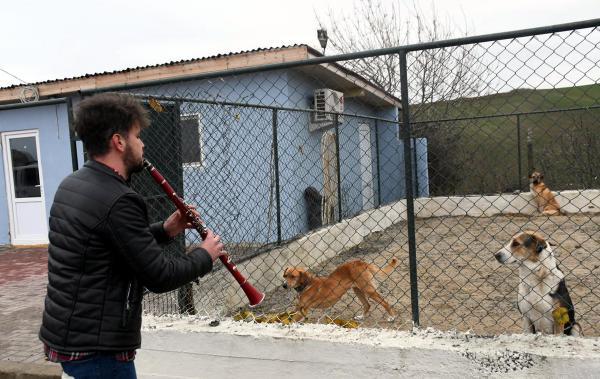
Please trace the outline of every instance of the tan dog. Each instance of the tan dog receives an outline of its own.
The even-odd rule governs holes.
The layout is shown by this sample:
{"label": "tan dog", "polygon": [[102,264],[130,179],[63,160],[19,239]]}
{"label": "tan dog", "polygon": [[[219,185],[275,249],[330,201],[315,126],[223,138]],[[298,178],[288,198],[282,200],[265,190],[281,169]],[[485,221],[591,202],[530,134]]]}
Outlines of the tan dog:
{"label": "tan dog", "polygon": [[543,180],[544,178],[543,174],[536,171],[532,173],[529,177],[530,181],[530,187],[532,195],[533,195],[538,206],[539,211],[545,215],[560,215],[560,207],[554,195],[551,191],[545,184]]}
{"label": "tan dog", "polygon": [[339,266],[328,277],[318,277],[303,268],[289,267],[284,270],[283,276],[285,280],[283,287],[295,289],[299,294],[295,322],[304,319],[310,309],[315,308],[322,309],[330,307],[336,303],[351,287],[362,304],[364,314],[355,318],[360,319],[364,318],[370,310],[369,297],[383,306],[389,315],[388,321],[393,321],[396,313],[378,292],[373,281],[376,275],[385,280],[398,264],[397,258],[392,258],[386,267],[380,268],[374,265],[358,260],[347,262]]}
{"label": "tan dog", "polygon": [[551,334],[563,334],[577,336],[582,335],[581,327],[575,320],[575,309],[566,286],[564,274],[559,268],[551,246],[540,234],[530,231],[526,231],[516,234],[509,243],[495,254],[495,258],[502,264],[516,264],[519,268],[520,283],[518,289],[518,308],[522,315],[524,332]]}

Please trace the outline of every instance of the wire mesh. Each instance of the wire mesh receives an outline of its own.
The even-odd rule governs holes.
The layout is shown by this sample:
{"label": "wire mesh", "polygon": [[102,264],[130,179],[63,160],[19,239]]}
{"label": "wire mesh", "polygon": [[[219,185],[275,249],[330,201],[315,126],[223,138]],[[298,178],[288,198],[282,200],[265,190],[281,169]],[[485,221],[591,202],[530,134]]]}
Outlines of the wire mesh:
{"label": "wire mesh", "polygon": [[[267,296],[264,302],[249,313],[245,295],[221,265],[199,281],[170,294],[147,294],[143,303],[148,313],[197,313],[215,317],[233,316],[238,319],[277,320],[267,315],[303,313],[307,322],[359,319],[360,325],[404,329],[416,324],[443,329],[472,330],[482,335],[517,332],[552,321],[552,312],[563,305],[556,297],[557,282],[543,287],[563,274],[578,321],[586,335],[598,335],[600,244],[600,124],[600,31],[597,26],[487,41],[418,46],[358,59],[244,73],[124,89],[146,104],[154,122],[143,136],[146,154],[189,204],[196,205],[205,223],[223,237],[226,248],[240,271]],[[175,210],[153,183],[142,179],[133,186],[149,200],[153,222]],[[527,255],[523,246],[514,247],[512,238],[527,229],[547,240],[543,254]],[[536,194],[529,177],[535,171],[542,172],[548,191],[543,194],[557,199],[560,211],[555,216],[545,212],[544,197]],[[172,254],[180,254],[202,243],[193,229],[171,247]],[[502,265],[498,253],[505,246],[514,254],[514,264]],[[536,288],[528,287],[542,266],[550,272]],[[401,82],[408,97],[401,99]],[[416,268],[411,270],[411,250]]]}

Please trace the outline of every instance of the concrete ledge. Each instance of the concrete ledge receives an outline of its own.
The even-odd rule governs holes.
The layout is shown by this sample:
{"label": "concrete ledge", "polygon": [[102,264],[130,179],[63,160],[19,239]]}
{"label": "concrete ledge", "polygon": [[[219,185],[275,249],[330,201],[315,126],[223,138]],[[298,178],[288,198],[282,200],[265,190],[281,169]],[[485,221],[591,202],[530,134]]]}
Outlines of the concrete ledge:
{"label": "concrete ledge", "polygon": [[[487,217],[502,214],[517,214],[533,216],[540,214],[535,203],[533,196],[529,191],[518,194],[476,195],[443,197],[421,198],[415,199],[415,213],[418,218],[457,216]],[[600,190],[583,190],[579,191],[571,190],[565,191],[553,192],[561,208],[561,212],[566,214],[589,213],[600,213]]]}
{"label": "concrete ledge", "polygon": [[223,319],[217,327],[209,327],[209,320],[194,317],[172,318],[144,318],[145,327],[155,327],[142,330],[143,346],[136,358],[139,379],[214,377],[222,377],[252,379],[277,378],[375,378],[379,379],[420,378],[597,378],[600,367],[600,349],[597,338],[582,338],[536,335],[503,335],[491,338],[477,336],[470,333],[442,332],[431,329],[414,329],[410,331],[383,330],[366,328],[346,329],[332,325],[314,324],[294,324],[284,327],[274,324],[257,324]]}
{"label": "concrete ledge", "polygon": [[62,374],[62,370],[59,364],[40,364],[4,361],[0,361],[0,379],[60,379]]}

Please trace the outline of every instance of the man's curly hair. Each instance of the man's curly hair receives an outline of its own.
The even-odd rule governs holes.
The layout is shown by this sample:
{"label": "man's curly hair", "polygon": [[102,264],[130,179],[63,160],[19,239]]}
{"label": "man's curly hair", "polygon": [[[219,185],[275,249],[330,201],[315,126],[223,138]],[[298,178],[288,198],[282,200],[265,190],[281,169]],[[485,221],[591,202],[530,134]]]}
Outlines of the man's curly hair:
{"label": "man's curly hair", "polygon": [[101,156],[107,153],[109,148],[109,142],[113,135],[117,133],[122,135],[127,136],[133,125],[137,121],[142,129],[148,127],[150,123],[147,111],[133,96],[121,94],[109,93],[95,95],[82,101],[77,108],[75,115],[75,130],[77,134],[82,141],[85,149],[89,157]]}

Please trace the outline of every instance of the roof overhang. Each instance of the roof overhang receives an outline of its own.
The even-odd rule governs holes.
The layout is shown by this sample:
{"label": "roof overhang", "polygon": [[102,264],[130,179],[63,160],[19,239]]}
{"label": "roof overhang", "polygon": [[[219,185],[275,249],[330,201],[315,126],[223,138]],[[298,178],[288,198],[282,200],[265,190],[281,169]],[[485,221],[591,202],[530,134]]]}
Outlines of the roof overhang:
{"label": "roof overhang", "polygon": [[[182,81],[188,79],[199,79],[204,74],[211,74],[222,72],[225,76],[229,70],[266,66],[281,63],[299,61],[305,61],[321,55],[315,50],[305,45],[267,49],[262,49],[245,52],[163,64],[88,75],[80,77],[61,79],[35,83],[29,85],[37,88],[40,99],[69,96],[80,92],[101,91],[117,86],[138,86],[147,82],[149,86],[154,82],[172,80]],[[336,63],[325,63],[317,65],[304,65],[294,68],[319,80],[325,86],[343,92],[347,98],[360,97],[362,102],[379,107],[393,106],[400,107],[400,100],[382,90],[357,74]],[[0,104],[19,102],[22,92],[28,85],[18,85],[4,88],[0,88]]]}
{"label": "roof overhang", "polygon": [[[360,101],[378,107],[386,107],[393,106],[401,109],[401,100],[383,90],[366,79],[337,63],[322,63],[324,64],[301,66],[298,70],[319,79],[326,87],[331,88],[344,93],[345,98],[360,98]],[[321,55],[311,55],[311,58]]]}

